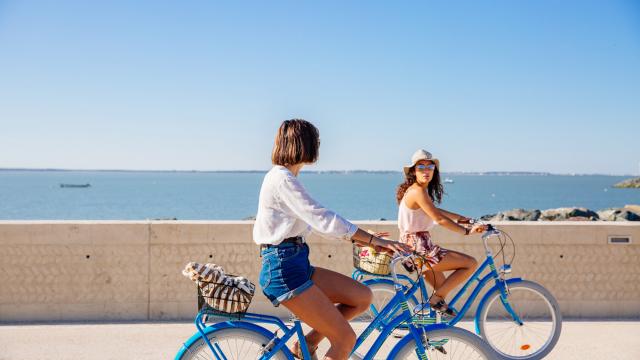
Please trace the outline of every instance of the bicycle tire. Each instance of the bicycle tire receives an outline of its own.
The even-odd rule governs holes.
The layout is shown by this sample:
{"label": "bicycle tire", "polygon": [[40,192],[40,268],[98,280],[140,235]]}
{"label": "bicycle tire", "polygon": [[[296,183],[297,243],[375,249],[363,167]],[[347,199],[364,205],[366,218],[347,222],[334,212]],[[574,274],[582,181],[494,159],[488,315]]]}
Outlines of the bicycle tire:
{"label": "bicycle tire", "polygon": [[[234,360],[259,359],[259,352],[271,339],[264,334],[251,329],[239,327],[224,327],[212,331],[206,334],[212,345],[217,344],[227,360]],[[215,357],[202,337],[191,343],[177,360],[215,360]],[[281,350],[270,359],[279,360],[286,360],[291,359]]]}
{"label": "bicycle tire", "polygon": [[[531,281],[523,280],[516,282],[508,283],[509,292],[508,301],[524,322],[523,326],[514,323],[500,300],[500,288],[495,288],[486,296],[477,312],[479,313],[477,326],[480,334],[494,350],[504,357],[511,359],[522,359],[531,360],[540,359],[547,355],[556,345],[562,329],[562,317],[557,301],[549,291],[541,285]],[[550,326],[548,334],[539,347],[530,345],[540,343],[532,341],[546,333],[545,329]],[[512,343],[508,343],[503,336],[506,331],[513,331]],[[526,319],[525,306],[535,317],[535,321]],[[532,334],[525,335],[527,329]],[[499,336],[499,330],[503,335]]]}
{"label": "bicycle tire", "polygon": [[[427,358],[433,360],[447,359],[448,360],[491,360],[499,358],[493,350],[485,341],[476,335],[464,329],[450,326],[446,326],[438,329],[430,330],[426,327],[428,341],[425,346],[427,349]],[[409,338],[403,342],[401,341],[397,346],[402,346],[396,351],[392,350],[389,359],[396,360],[408,360],[419,359],[416,350],[416,343],[414,338]],[[441,347],[439,350],[437,346]]]}

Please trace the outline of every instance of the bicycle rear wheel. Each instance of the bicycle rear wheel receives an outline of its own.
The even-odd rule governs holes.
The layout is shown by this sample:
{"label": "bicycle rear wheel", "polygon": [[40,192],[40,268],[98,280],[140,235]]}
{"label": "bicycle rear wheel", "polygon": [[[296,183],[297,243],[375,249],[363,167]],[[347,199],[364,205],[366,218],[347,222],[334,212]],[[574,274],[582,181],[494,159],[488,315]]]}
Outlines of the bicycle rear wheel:
{"label": "bicycle rear wheel", "polygon": [[505,357],[515,359],[540,359],[549,353],[555,346],[560,336],[562,324],[562,317],[557,302],[550,292],[540,285],[534,282],[524,280],[508,284],[509,292],[506,299],[523,324],[516,323],[501,301],[501,294],[499,289],[494,289],[488,296],[479,312],[478,327],[481,335],[489,344],[492,348]]}
{"label": "bicycle rear wheel", "polygon": [[[368,280],[363,282],[363,284],[370,288],[373,293],[373,300],[368,310],[359,316],[359,320],[369,322],[376,318],[381,311],[390,301],[396,294],[394,285],[392,281],[384,280],[385,281],[375,280]],[[417,305],[417,301],[414,296],[410,296],[407,300],[408,305],[410,310],[413,310]]]}
{"label": "bicycle rear wheel", "polygon": [[[481,338],[466,330],[454,327],[447,327],[442,329],[432,330],[427,330],[427,341],[422,340],[426,350],[427,358],[431,360],[488,360],[497,358],[495,353]],[[416,350],[417,343],[412,339],[405,344],[396,354],[389,359],[400,360],[409,360],[420,359]]]}
{"label": "bicycle rear wheel", "polygon": [[[207,336],[212,345],[219,353],[223,355],[222,359],[233,360],[259,359],[261,352],[271,339],[263,334],[256,331],[244,328],[229,327],[215,330],[207,334]],[[193,342],[183,353],[177,360],[218,360],[201,336],[197,341]],[[270,359],[285,360],[289,359],[281,350]]]}

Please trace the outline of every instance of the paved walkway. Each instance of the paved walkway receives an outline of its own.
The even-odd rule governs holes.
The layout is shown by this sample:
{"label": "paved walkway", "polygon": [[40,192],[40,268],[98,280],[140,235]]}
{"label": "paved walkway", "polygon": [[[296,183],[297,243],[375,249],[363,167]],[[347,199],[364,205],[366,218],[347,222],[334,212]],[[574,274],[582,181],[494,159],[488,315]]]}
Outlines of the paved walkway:
{"label": "paved walkway", "polygon": [[[172,359],[182,342],[195,332],[193,323],[175,323],[58,324],[52,325],[0,325],[0,360],[69,359],[94,359],[98,360],[115,359],[128,359],[145,360]],[[565,321],[563,325],[563,333],[557,346],[547,359],[587,359],[591,360],[606,359],[635,360],[640,359],[640,321],[618,322]],[[357,331],[363,328],[362,323],[353,323]],[[468,323],[463,327],[470,327]]]}

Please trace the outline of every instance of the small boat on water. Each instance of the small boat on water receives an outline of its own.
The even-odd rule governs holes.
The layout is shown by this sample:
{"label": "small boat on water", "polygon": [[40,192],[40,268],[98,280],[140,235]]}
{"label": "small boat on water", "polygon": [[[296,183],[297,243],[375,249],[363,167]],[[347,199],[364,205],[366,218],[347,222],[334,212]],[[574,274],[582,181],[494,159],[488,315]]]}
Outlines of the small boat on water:
{"label": "small boat on water", "polygon": [[443,181],[443,183],[454,183],[454,181],[450,178],[445,178]]}
{"label": "small boat on water", "polygon": [[61,183],[60,186],[62,188],[87,188],[91,186],[89,183],[85,184],[73,184]]}

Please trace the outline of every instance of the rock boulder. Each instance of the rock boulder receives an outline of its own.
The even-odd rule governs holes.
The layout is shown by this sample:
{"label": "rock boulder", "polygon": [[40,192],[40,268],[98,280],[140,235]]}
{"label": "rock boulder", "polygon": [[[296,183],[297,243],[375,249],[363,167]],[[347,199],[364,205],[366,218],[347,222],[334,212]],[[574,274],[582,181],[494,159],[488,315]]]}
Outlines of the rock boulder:
{"label": "rock boulder", "polygon": [[558,208],[556,209],[550,209],[542,211],[539,220],[546,221],[555,221],[588,220],[598,220],[599,216],[597,212],[584,208]]}
{"label": "rock boulder", "polygon": [[536,209],[532,210],[520,209],[514,209],[506,211],[500,212],[493,217],[492,221],[537,221],[541,215],[541,211]]}
{"label": "rock boulder", "polygon": [[624,208],[610,208],[612,209],[607,209],[599,211],[598,210],[598,214],[601,220],[608,221],[640,221],[640,215],[628,209]]}
{"label": "rock boulder", "polygon": [[625,180],[614,185],[615,188],[640,188],[640,177],[638,178],[634,178],[626,180]]}

